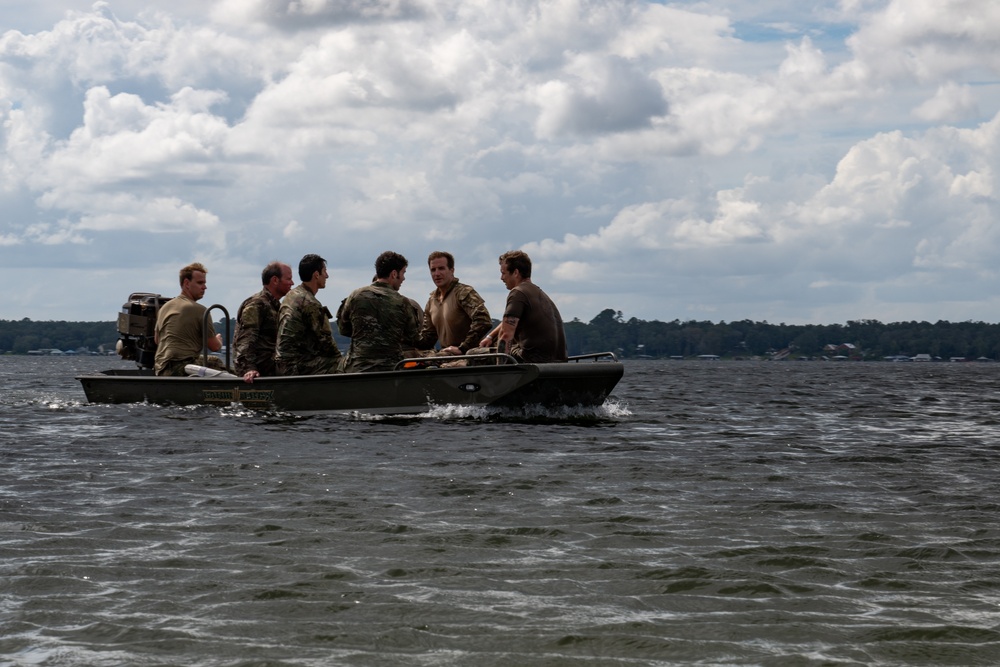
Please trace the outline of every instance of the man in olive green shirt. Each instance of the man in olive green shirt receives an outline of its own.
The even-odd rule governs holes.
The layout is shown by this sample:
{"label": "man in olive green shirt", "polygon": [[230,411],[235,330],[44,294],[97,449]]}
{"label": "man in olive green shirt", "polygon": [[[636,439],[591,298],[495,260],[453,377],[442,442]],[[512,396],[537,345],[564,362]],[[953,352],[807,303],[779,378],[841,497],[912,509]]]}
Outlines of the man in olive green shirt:
{"label": "man in olive green shirt", "polygon": [[[159,308],[154,333],[154,339],[157,345],[154,361],[155,375],[186,376],[185,365],[199,363],[204,343],[212,353],[222,348],[222,335],[215,333],[212,323],[204,321],[205,307],[197,303],[204,295],[207,288],[206,269],[201,263],[193,263],[181,269],[179,273],[181,293]],[[213,355],[208,355],[208,365],[214,368],[225,369],[224,363]]]}

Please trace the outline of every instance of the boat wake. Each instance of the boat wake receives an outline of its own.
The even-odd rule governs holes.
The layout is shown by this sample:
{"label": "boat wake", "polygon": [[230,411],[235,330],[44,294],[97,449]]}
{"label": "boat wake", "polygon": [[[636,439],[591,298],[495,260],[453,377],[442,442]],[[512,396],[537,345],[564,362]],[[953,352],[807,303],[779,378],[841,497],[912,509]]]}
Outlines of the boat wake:
{"label": "boat wake", "polygon": [[[129,408],[142,407],[164,412],[175,418],[204,418],[213,414],[226,418],[262,420],[262,423],[292,423],[324,416],[337,416],[355,421],[386,422],[445,421],[545,423],[607,424],[629,418],[633,414],[626,404],[614,399],[608,399],[600,406],[545,406],[538,404],[515,408],[450,404],[429,407],[425,412],[407,414],[373,413],[362,411],[341,411],[326,413],[299,414],[278,410],[261,410],[237,405],[215,406],[196,405],[190,406],[163,406],[146,403],[122,404]],[[38,404],[53,410],[112,406],[94,406],[74,401],[66,402],[38,401]]]}
{"label": "boat wake", "polygon": [[504,408],[485,406],[446,405],[433,407],[416,417],[420,418],[446,421],[459,420],[491,422],[569,423],[601,423],[616,422],[632,415],[631,411],[623,404],[618,401],[610,399],[600,406],[557,406],[530,405],[518,408]]}

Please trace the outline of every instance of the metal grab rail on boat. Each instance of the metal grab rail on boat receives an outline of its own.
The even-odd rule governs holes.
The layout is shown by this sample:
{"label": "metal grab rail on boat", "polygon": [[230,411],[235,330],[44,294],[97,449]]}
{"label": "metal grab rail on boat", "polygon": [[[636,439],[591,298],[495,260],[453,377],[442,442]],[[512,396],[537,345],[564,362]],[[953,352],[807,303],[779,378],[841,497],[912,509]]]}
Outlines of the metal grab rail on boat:
{"label": "metal grab rail on boat", "polygon": [[216,309],[221,310],[225,316],[225,342],[224,346],[226,351],[225,358],[227,369],[231,368],[230,357],[231,352],[229,341],[231,340],[230,333],[231,320],[227,309],[220,304],[214,304],[207,308],[203,318],[203,365],[208,367],[208,356],[209,352],[207,343],[208,339],[208,328],[211,312]]}
{"label": "metal grab rail on boat", "polygon": [[[465,359],[473,360],[496,359],[498,365],[515,364],[522,363],[509,354],[501,352],[495,353],[471,354],[448,356],[441,356],[406,358],[397,363],[393,370],[400,370],[418,368],[423,368],[429,366],[437,367],[442,364]],[[615,354],[610,351],[569,356],[567,362],[577,362],[590,359],[595,361],[607,358],[614,362],[618,361]]]}
{"label": "metal grab rail on boat", "polygon": [[607,351],[605,352],[590,353],[581,355],[576,355],[568,357],[567,361],[572,362],[578,362],[582,360],[591,359],[596,360],[609,357],[612,362],[617,362],[618,360],[616,355],[613,352]]}

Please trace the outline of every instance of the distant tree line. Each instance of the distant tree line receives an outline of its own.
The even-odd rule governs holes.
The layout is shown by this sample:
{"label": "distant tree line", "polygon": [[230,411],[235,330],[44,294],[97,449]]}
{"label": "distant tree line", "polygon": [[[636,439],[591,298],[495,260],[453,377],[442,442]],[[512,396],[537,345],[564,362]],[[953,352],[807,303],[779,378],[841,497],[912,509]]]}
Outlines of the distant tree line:
{"label": "distant tree line", "polygon": [[0,353],[26,354],[29,350],[48,349],[58,349],[63,351],[76,350],[83,348],[95,352],[99,351],[103,345],[104,350],[113,350],[118,337],[116,322],[95,322],[35,321],[26,318],[18,321],[0,320]]}
{"label": "distant tree line", "polygon": [[723,357],[766,357],[787,354],[788,358],[834,356],[871,360],[896,355],[912,356],[926,354],[944,359],[955,357],[1000,359],[1000,324],[977,322],[907,322],[885,323],[868,319],[828,325],[792,325],[744,320],[734,322],[684,321],[645,321],[634,318],[625,320],[620,311],[606,309],[587,324],[576,319],[565,324],[568,346],[572,355],[586,351],[611,350],[624,358],[647,356],[660,358],[717,355]]}
{"label": "distant tree line", "polygon": [[[860,320],[828,325],[792,325],[744,320],[733,322],[687,321],[675,320],[667,322],[625,319],[620,311],[606,309],[588,323],[576,319],[565,323],[568,351],[570,355],[612,350],[621,358],[653,357],[658,358],[715,355],[722,357],[803,357],[844,356],[857,359],[881,359],[886,356],[927,354],[944,359],[955,357],[1000,359],[1000,324],[977,322],[911,322],[882,323],[876,320]],[[33,321],[28,318],[16,321],[0,320],[0,352],[23,354],[35,349],[88,350],[113,350],[118,336],[116,322]],[[338,344],[345,350],[350,341],[334,331]],[[225,322],[216,322],[216,331],[225,332]],[[230,333],[236,325],[231,322]]]}

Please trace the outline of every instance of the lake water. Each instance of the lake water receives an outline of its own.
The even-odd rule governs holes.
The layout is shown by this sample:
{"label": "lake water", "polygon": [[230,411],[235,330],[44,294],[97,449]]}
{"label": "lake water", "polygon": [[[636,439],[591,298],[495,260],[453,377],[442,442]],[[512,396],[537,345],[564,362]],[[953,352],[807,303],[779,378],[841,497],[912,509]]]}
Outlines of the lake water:
{"label": "lake water", "polygon": [[1000,665],[1000,364],[632,361],[611,400],[591,415],[524,417],[442,409],[417,417],[379,419],[358,415],[299,417],[234,409],[88,405],[74,374],[125,364],[116,359],[0,357],[0,665],[89,666],[367,666],[884,665]]}

